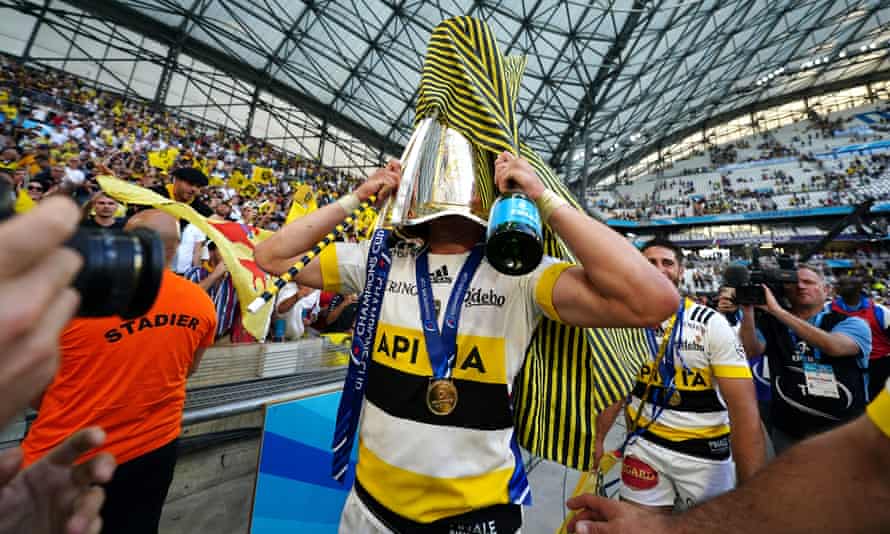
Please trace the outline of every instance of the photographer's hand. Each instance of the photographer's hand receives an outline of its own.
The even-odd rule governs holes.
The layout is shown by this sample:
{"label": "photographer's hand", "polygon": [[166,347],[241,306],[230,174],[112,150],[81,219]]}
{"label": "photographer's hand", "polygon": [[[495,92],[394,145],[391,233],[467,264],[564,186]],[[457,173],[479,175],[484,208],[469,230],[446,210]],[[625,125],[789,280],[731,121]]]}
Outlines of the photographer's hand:
{"label": "photographer's hand", "polygon": [[0,534],[24,533],[35,534],[83,534],[100,532],[101,527],[100,510],[104,500],[104,491],[96,485],[111,481],[115,466],[114,458],[108,453],[102,453],[81,464],[74,465],[79,457],[102,444],[106,436],[99,428],[93,427],[76,432],[44,457],[26,469],[19,471],[22,458],[20,449],[12,449],[0,455]]}
{"label": "photographer's hand", "polygon": [[738,310],[739,306],[732,301],[734,300],[730,297],[721,295],[718,300],[717,308],[719,312],[726,314],[733,314]]}
{"label": "photographer's hand", "polygon": [[81,214],[70,199],[56,195],[41,202],[31,211],[0,223],[0,393],[0,427],[4,425],[42,392],[52,379],[58,366],[58,343],[59,333],[76,311],[79,301],[78,293],[69,287],[83,261],[79,254],[61,245],[75,232]]}
{"label": "photographer's hand", "polygon": [[779,304],[773,293],[767,285],[761,284],[762,289],[763,287],[766,302],[765,305],[758,305],[757,308],[766,311],[774,316],[785,310],[779,305]]}

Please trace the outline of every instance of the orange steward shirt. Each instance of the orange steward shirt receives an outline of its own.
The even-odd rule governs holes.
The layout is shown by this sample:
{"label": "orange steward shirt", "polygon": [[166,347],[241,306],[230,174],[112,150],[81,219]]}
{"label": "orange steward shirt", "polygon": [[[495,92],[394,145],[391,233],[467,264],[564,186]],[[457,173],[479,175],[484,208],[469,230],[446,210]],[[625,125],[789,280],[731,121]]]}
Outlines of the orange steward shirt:
{"label": "orange steward shirt", "polygon": [[60,368],[43,397],[37,418],[23,443],[26,465],[33,463],[77,430],[94,425],[102,427],[107,434],[106,442],[97,452],[80,458],[84,460],[100,451],[112,453],[120,464],[162,447],[180,435],[187,377],[197,350],[212,345],[217,322],[215,308],[209,296],[197,285],[166,270],[156,302],[146,315],[128,321],[116,316],[103,318],[77,318],[70,322],[60,338],[61,356]]}

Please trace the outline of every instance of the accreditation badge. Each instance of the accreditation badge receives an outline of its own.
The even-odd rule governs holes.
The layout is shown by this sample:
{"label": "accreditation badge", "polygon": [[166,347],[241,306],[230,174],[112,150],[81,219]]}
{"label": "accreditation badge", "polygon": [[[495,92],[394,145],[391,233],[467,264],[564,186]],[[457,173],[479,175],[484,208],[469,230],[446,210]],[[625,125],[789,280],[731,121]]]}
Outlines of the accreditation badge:
{"label": "accreditation badge", "polygon": [[803,366],[806,382],[807,394],[811,396],[832,398],[839,399],[840,397],[837,382],[833,368],[829,365],[810,362],[805,362]]}

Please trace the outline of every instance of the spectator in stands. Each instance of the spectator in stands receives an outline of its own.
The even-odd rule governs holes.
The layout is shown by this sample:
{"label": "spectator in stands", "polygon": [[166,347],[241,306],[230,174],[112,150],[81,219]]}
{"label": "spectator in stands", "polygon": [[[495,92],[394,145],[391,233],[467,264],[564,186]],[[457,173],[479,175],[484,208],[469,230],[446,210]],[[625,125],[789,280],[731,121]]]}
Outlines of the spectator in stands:
{"label": "spectator in stands", "polygon": [[42,183],[38,181],[30,181],[27,186],[27,194],[34,202],[38,202],[42,199],[45,192],[44,187]]}
{"label": "spectator in stands", "polygon": [[876,303],[863,292],[864,280],[861,275],[847,275],[839,278],[836,286],[838,295],[826,308],[826,312],[832,312],[850,317],[859,317],[867,323],[871,331],[872,347],[868,362],[869,392],[869,399],[875,398],[879,394],[890,375],[890,310],[884,306]]}
{"label": "spectator in stands", "polygon": [[177,248],[177,252],[173,262],[173,269],[176,274],[184,275],[195,267],[199,267],[203,258],[204,245],[207,238],[205,234],[195,225],[183,220],[179,224],[185,223],[181,236],[180,242]]}
{"label": "spectator in stands", "polygon": [[[79,318],[71,322],[61,336],[61,370],[44,393],[36,398],[34,405],[39,413],[23,444],[26,464],[31,465],[45,455],[74,430],[91,425],[101,426],[107,433],[106,443],[98,450],[112,453],[120,464],[111,482],[106,485],[107,498],[102,510],[105,533],[156,533],[161,513],[176,461],[176,440],[180,433],[187,377],[196,370],[205,349],[213,343],[216,321],[213,303],[200,288],[166,270],[157,299],[148,313],[135,319],[123,320],[119,317]],[[178,241],[178,227],[174,218],[157,210],[145,210],[128,220],[127,229],[149,228],[160,233],[168,266]]]}
{"label": "spectator in stands", "polygon": [[85,204],[83,209],[84,217],[81,226],[89,228],[119,229],[123,229],[126,222],[126,218],[119,218],[115,216],[120,206],[115,200],[101,191],[94,194],[92,198]]}
{"label": "spectator in stands", "polygon": [[298,286],[295,282],[290,282],[278,293],[275,310],[276,318],[285,320],[285,340],[295,340],[304,337],[307,328],[317,320],[321,311],[320,304],[321,291],[307,286]]}
{"label": "spectator in stands", "polygon": [[351,333],[358,306],[359,296],[354,294],[345,295],[322,291],[319,302],[320,312],[317,320],[312,326],[317,330],[324,333],[333,332],[338,332]]}
{"label": "spectator in stands", "polygon": [[768,359],[773,395],[771,410],[771,434],[777,454],[798,441],[853,419],[863,412],[866,402],[865,370],[871,349],[871,333],[866,323],[861,319],[823,310],[827,297],[827,286],[820,266],[806,265],[798,268],[798,284],[785,286],[791,307],[788,311],[780,305],[770,289],[763,285],[767,304],[757,307],[764,312],[755,324],[753,306],[744,306],[740,334],[749,359],[765,353]]}
{"label": "spectator in stands", "polygon": [[217,324],[215,338],[218,339],[231,334],[232,328],[236,321],[240,320],[239,302],[231,276],[215,243],[209,241],[206,245],[208,252],[208,260],[187,270],[183,276],[189,280],[198,284],[210,297],[214,304],[216,310]]}
{"label": "spectator in stands", "polygon": [[[213,210],[197,197],[200,188],[208,185],[208,180],[206,175],[198,169],[190,167],[181,167],[172,172],[173,183],[168,185],[154,188],[152,190],[165,197],[190,205],[200,214],[206,217],[213,215]],[[182,223],[187,223],[183,219]]]}
{"label": "spectator in stands", "polygon": [[58,124],[50,135],[50,142],[54,145],[58,146],[63,145],[68,141],[69,137],[62,124]]}
{"label": "spectator in stands", "polygon": [[16,149],[11,147],[3,149],[0,153],[0,169],[2,169],[13,173],[17,167],[19,157]]}
{"label": "spectator in stands", "polygon": [[227,221],[231,221],[232,210],[232,206],[229,202],[224,200],[220,200],[214,208],[214,213],[215,217],[211,217],[218,220]]}
{"label": "spectator in stands", "polygon": [[[54,197],[28,213],[0,224],[0,284],[4,289],[0,294],[0,333],[0,427],[6,426],[15,414],[25,408],[35,392],[45,387],[55,374],[58,364],[58,334],[77,310],[78,294],[68,287],[83,262],[77,254],[60,245],[74,233],[78,218],[77,208],[68,200]],[[100,430],[90,427],[67,437],[41,461],[27,469],[22,469],[21,451],[17,448],[0,453],[0,534],[58,534],[62,532],[93,533],[98,525],[98,511],[104,497],[103,490],[92,485],[108,482],[114,470],[114,459],[103,453],[84,463],[75,464],[79,457],[103,444],[104,436]],[[40,317],[39,321],[21,321],[29,317]]]}
{"label": "spectator in stands", "polygon": [[69,183],[78,186],[82,185],[86,179],[86,175],[82,169],[82,163],[79,157],[71,157],[68,161],[68,166],[66,167],[64,180]]}

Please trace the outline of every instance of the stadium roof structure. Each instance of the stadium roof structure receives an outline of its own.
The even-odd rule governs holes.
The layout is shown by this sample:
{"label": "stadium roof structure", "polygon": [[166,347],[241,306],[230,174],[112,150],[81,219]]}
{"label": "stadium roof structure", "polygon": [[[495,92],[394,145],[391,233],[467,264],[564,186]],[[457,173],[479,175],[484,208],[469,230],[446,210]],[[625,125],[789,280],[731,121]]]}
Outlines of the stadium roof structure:
{"label": "stadium roof structure", "polygon": [[[599,149],[589,172],[624,163],[655,146],[702,127],[706,120],[727,120],[740,113],[827,89],[836,90],[890,74],[890,0],[237,0],[6,0],[1,4],[33,20],[20,57],[51,64],[45,33],[50,26],[75,49],[83,39],[104,34],[116,49],[104,63],[132,48],[142,61],[160,66],[151,97],[164,103],[176,75],[190,77],[188,62],[213,70],[221,87],[223,74],[244,84],[251,123],[256,105],[270,100],[291,105],[307,113],[315,127],[344,133],[371,150],[350,149],[355,159],[381,159],[384,154],[398,154],[411,133],[414,103],[427,40],[433,27],[444,18],[466,14],[488,21],[506,54],[526,54],[529,58],[519,100],[520,135],[556,168],[564,170],[572,150],[585,144]],[[221,89],[209,83],[208,94]]]}

